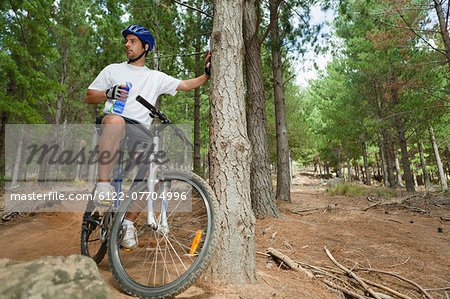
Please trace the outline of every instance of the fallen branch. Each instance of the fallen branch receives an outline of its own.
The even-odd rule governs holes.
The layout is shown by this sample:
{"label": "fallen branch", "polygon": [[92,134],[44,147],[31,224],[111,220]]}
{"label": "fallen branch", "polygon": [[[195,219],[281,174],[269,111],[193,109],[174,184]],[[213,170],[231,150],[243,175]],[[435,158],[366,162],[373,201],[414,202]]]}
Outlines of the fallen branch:
{"label": "fallen branch", "polygon": [[285,255],[278,251],[272,248],[268,248],[268,253],[272,256],[284,263],[285,265],[294,270],[300,272],[304,273],[306,275],[310,278],[314,278],[314,275],[309,271],[305,269],[297,263],[292,260],[289,256]]}
{"label": "fallen branch", "polygon": [[389,275],[393,276],[408,283],[413,285],[420,290],[421,293],[427,297],[427,298],[432,299],[432,298],[427,292],[425,289],[415,282],[406,278],[403,277],[396,273],[380,270],[375,269],[371,269],[361,268],[357,270],[359,270],[371,272],[374,272]]}
{"label": "fallen branch", "polygon": [[256,251],[255,250],[255,254],[264,255],[262,256],[270,257],[270,255],[269,254]]}
{"label": "fallen branch", "polygon": [[326,284],[330,287],[334,289],[336,289],[340,291],[353,297],[359,299],[366,299],[367,297],[356,293],[349,290],[345,288],[335,284],[327,280],[323,280],[325,284]]}
{"label": "fallen branch", "polygon": [[380,284],[370,281],[366,279],[362,278],[362,280],[366,283],[383,290],[388,292],[398,297],[405,299],[412,299],[412,298],[398,292],[390,288]]}
{"label": "fallen branch", "polygon": [[403,223],[399,221],[394,219],[387,219],[390,221],[395,222],[401,224]]}
{"label": "fallen branch", "polygon": [[324,248],[325,252],[329,258],[335,265],[357,281],[371,296],[377,299],[381,299],[363,280],[351,271],[342,265],[337,262],[334,258],[329,251],[325,245]]}
{"label": "fallen branch", "polygon": [[283,242],[283,245],[287,247],[288,249],[293,250],[293,248],[285,239]]}
{"label": "fallen branch", "polygon": [[392,268],[398,266],[406,264],[410,259],[410,257],[408,257],[404,262],[397,264],[393,264],[395,265],[388,266],[388,268]]}
{"label": "fallen branch", "polygon": [[423,290],[429,291],[433,291],[446,290],[450,290],[450,286],[449,287],[433,288],[429,288]]}
{"label": "fallen branch", "polygon": [[297,214],[298,214],[306,212],[315,211],[321,209],[319,208],[308,208],[310,209],[305,209],[299,210],[295,209],[290,212]]}

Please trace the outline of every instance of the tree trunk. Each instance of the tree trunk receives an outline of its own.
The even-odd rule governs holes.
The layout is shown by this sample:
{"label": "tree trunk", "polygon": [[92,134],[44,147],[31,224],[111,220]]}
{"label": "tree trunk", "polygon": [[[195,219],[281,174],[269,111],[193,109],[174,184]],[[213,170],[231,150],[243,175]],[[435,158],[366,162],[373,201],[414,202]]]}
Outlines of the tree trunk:
{"label": "tree trunk", "polygon": [[446,146],[445,151],[447,162],[447,175],[450,175],[450,146]]}
{"label": "tree trunk", "polygon": [[[405,183],[406,185],[406,190],[409,192],[415,192],[413,177],[412,176],[409,158],[407,147],[407,142],[403,122],[397,113],[394,118],[401,151],[402,157],[401,156],[403,169]],[[399,97],[397,88],[393,87],[391,91],[393,102],[395,106],[399,105]],[[396,77],[392,78],[392,86],[395,86]]]}
{"label": "tree trunk", "polygon": [[[61,74],[60,83],[62,86],[66,84],[67,72],[68,63],[69,49],[67,46],[63,51],[64,51],[62,57],[62,70]],[[57,104],[55,112],[55,124],[58,125],[61,123],[62,112],[64,99],[65,95],[61,91],[57,96]]]}
{"label": "tree trunk", "polygon": [[420,155],[421,167],[422,167],[424,186],[425,184],[426,189],[429,189],[431,186],[429,177],[428,172],[426,166],[426,162],[424,157],[422,144],[420,140],[418,143],[419,155]]}
{"label": "tree trunk", "polygon": [[371,185],[371,181],[370,170],[369,170],[367,154],[366,145],[364,135],[362,137],[362,150],[364,163],[365,175],[365,184],[367,185]]}
{"label": "tree trunk", "polygon": [[320,160],[318,160],[319,175],[321,182],[322,180],[322,169]]}
{"label": "tree trunk", "polygon": [[[200,87],[195,89],[194,100],[194,160],[193,162],[194,172],[200,175],[204,175],[201,166],[201,156],[200,151],[201,147],[200,128]],[[199,77],[201,75],[201,71],[198,66],[200,65],[200,55],[195,55],[195,77]],[[200,36],[198,35],[195,42],[195,50],[198,54],[200,51]],[[201,16],[200,12],[197,12],[197,24],[199,25],[201,22]]]}
{"label": "tree trunk", "polygon": [[[7,113],[5,111],[1,111],[0,114],[0,154],[3,155],[3,154],[5,150],[5,144],[6,124],[8,117]],[[5,161],[2,156],[2,158],[0,160],[0,193],[4,193],[4,188],[5,168],[6,168]]]}
{"label": "tree trunk", "polygon": [[217,247],[213,255],[211,265],[207,271],[207,278],[217,281],[226,281],[232,284],[256,283],[255,262],[255,218],[251,208],[250,189],[250,171],[251,147],[247,134],[247,126],[245,116],[244,86],[242,76],[243,70],[242,55],[244,51],[242,32],[243,0],[214,0],[214,16],[212,38],[212,67],[210,108],[210,184],[218,199],[219,210],[216,221],[221,224]]}
{"label": "tree trunk", "polygon": [[403,187],[404,187],[402,176],[401,170],[399,162],[398,155],[397,151],[395,149],[394,153],[395,167],[396,167],[397,179],[398,186]]}
{"label": "tree trunk", "polygon": [[383,177],[384,184],[385,186],[389,186],[387,170],[386,162],[384,152],[384,146],[381,140],[380,134],[378,132],[377,134],[379,146],[379,153],[381,162],[381,166]]}
{"label": "tree trunk", "polygon": [[396,146],[393,140],[393,132],[391,128],[390,135],[391,141],[393,154],[396,171],[397,177],[396,175],[397,181],[397,185],[400,187],[404,187],[403,182],[401,170],[398,158],[398,154]]}
{"label": "tree trunk", "polygon": [[382,132],[383,140],[383,144],[385,156],[387,164],[387,169],[389,185],[391,188],[395,188],[396,184],[395,185],[395,180],[394,176],[392,159],[391,157],[391,153],[389,149],[390,148],[389,145],[386,132],[384,131]]}
{"label": "tree trunk", "polygon": [[[89,163],[89,165],[87,169],[88,171],[88,182],[94,183],[92,182],[97,182],[96,173],[97,175],[97,163]],[[94,131],[92,137],[91,145],[94,149],[97,145],[98,135],[94,129]]]}
{"label": "tree trunk", "polygon": [[261,46],[258,36],[257,11],[259,11],[259,1],[255,0],[244,0],[243,27],[243,34],[245,46],[245,56],[247,91],[247,103],[246,107],[247,117],[247,127],[248,135],[252,148],[252,152],[250,182],[252,206],[254,213],[257,218],[272,217],[279,217],[280,213],[275,200],[273,193],[268,151],[267,130],[267,120],[266,116],[264,84],[261,56]]}
{"label": "tree trunk", "polygon": [[447,17],[445,17],[441,3],[445,3],[443,1],[435,0],[433,0],[435,5],[434,5],[437,15],[439,23],[439,27],[441,32],[442,38],[445,48],[446,52],[447,62],[450,67],[450,40],[449,33],[447,28],[448,22],[448,11],[447,13]]}
{"label": "tree trunk", "polygon": [[414,185],[417,189],[418,186],[417,176],[416,174],[414,166],[412,169],[412,173]]}
{"label": "tree trunk", "polygon": [[343,178],[342,173],[341,155],[341,149],[339,145],[339,148],[337,150],[338,166],[338,177],[342,179]]}
{"label": "tree trunk", "polygon": [[439,175],[441,186],[444,190],[448,189],[448,187],[445,174],[443,169],[443,165],[441,161],[438,147],[435,139],[434,132],[432,126],[429,127],[429,132],[432,145],[434,152],[435,157]]}
{"label": "tree trunk", "polygon": [[13,169],[11,183],[11,188],[15,188],[19,187],[18,178],[19,180],[19,171],[22,161],[22,150],[24,139],[24,132],[21,130],[22,131],[19,137],[17,148],[16,155],[12,169]]}
{"label": "tree trunk", "polygon": [[[354,164],[355,170],[355,175],[357,180],[360,181],[362,180],[360,178],[359,165],[357,164],[355,166]],[[357,163],[357,161],[355,162]]]}
{"label": "tree trunk", "polygon": [[[161,71],[161,66],[160,59],[161,53],[160,48],[158,44],[158,42],[156,42],[151,52],[153,53],[153,69],[159,71]],[[158,29],[158,30],[153,30],[152,33],[156,41],[160,41],[160,32],[159,30],[160,26],[159,17],[157,13],[152,15],[152,19],[154,27]],[[156,109],[160,110],[161,108],[161,96],[158,96],[158,97],[155,104]],[[160,124],[160,122],[159,118],[155,118],[154,120],[153,118],[152,124]],[[160,4],[160,0],[156,0],[154,4],[157,8]]]}
{"label": "tree trunk", "polygon": [[406,140],[404,127],[402,122],[398,116],[395,116],[395,120],[397,128],[398,137],[401,151],[401,157],[403,168],[404,178],[406,186],[406,190],[409,192],[413,192],[415,191],[413,178],[412,176],[411,169],[408,152]]}
{"label": "tree trunk", "polygon": [[352,170],[350,161],[348,148],[346,148],[346,158],[347,162],[348,176],[348,182],[352,182]]}
{"label": "tree trunk", "polygon": [[276,123],[277,158],[277,178],[276,199],[291,202],[290,193],[289,153],[288,137],[286,117],[285,107],[283,74],[282,70],[281,51],[280,52],[281,43],[279,35],[278,14],[277,12],[280,1],[278,0],[271,0],[269,4],[270,14],[270,18],[274,20],[271,28],[272,46],[272,68],[274,81],[273,85],[274,89],[275,115]]}

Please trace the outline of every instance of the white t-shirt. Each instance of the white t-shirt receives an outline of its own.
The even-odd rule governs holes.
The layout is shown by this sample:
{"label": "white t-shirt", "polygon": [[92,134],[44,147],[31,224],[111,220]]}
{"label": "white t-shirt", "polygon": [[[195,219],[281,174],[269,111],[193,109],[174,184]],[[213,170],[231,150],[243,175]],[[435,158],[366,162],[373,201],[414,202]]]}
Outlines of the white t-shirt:
{"label": "white t-shirt", "polygon": [[[144,124],[149,126],[152,120],[147,109],[135,100],[138,95],[140,95],[154,106],[159,95],[164,94],[169,94],[173,96],[177,93],[176,89],[181,81],[163,73],[158,71],[152,70],[145,66],[141,67],[133,65],[124,62],[119,64],[111,64],[104,68],[87,89],[102,91],[117,85],[124,85],[128,82],[132,83],[132,87],[129,93],[125,107],[123,111],[120,115],[136,120]],[[105,104],[104,113],[114,113],[112,107],[115,101],[108,99]]]}

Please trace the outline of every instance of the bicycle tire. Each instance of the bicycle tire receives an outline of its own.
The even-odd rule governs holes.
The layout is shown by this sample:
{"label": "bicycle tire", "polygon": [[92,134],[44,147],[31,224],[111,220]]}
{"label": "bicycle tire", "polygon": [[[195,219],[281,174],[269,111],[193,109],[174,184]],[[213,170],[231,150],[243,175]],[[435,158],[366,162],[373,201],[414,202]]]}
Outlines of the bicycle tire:
{"label": "bicycle tire", "polygon": [[[120,240],[123,220],[127,212],[133,205],[134,199],[128,198],[123,202],[114,218],[108,243],[108,255],[110,267],[114,278],[120,286],[127,294],[144,298],[163,298],[175,296],[189,287],[197,280],[208,265],[216,245],[218,226],[216,222],[217,204],[214,194],[208,184],[198,175],[182,170],[162,171],[160,181],[170,183],[174,190],[185,184],[192,187],[191,209],[195,216],[191,218],[187,217],[186,212],[172,212],[168,215],[170,223],[169,227],[170,231],[168,235],[159,235],[154,231],[153,236],[146,222],[140,227],[135,220],[135,225],[142,234],[139,238],[139,247],[126,252],[120,248]],[[196,248],[187,255],[188,247],[192,241],[193,227],[202,227],[205,234],[201,235],[199,245],[202,249]],[[135,274],[136,268],[140,261],[143,261],[142,267],[144,274],[148,275],[146,284],[143,284],[140,274]],[[136,185],[129,193],[145,191],[147,186],[145,182]],[[168,264],[165,259],[160,268],[161,261],[156,261],[161,254],[161,260],[167,257]],[[152,258],[153,260],[152,266],[147,268],[146,263]],[[183,268],[178,268],[181,263],[185,269],[184,273],[179,273]],[[175,275],[175,272],[179,277],[171,278],[170,274]],[[154,282],[152,286],[150,282],[151,275]],[[143,237],[147,238],[145,243],[141,241]],[[141,211],[140,217],[146,220]],[[163,269],[162,273],[156,269]],[[190,245],[192,251],[194,245]]]}
{"label": "bicycle tire", "polygon": [[83,215],[80,244],[81,250],[81,254],[90,257],[98,264],[103,260],[107,252],[107,244],[106,240],[100,240],[99,233],[100,225],[99,227],[98,222],[105,216],[105,212],[103,212],[91,201],[89,201],[85,212]]}

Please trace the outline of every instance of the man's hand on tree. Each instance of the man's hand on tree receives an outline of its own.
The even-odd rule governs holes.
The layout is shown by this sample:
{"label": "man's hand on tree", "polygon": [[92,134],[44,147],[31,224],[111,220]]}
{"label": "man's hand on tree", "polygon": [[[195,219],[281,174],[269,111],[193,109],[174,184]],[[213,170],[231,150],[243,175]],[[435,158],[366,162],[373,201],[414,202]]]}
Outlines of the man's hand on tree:
{"label": "man's hand on tree", "polygon": [[209,77],[211,77],[211,71],[210,73],[211,65],[211,52],[208,52],[208,53],[205,59],[205,74]]}

